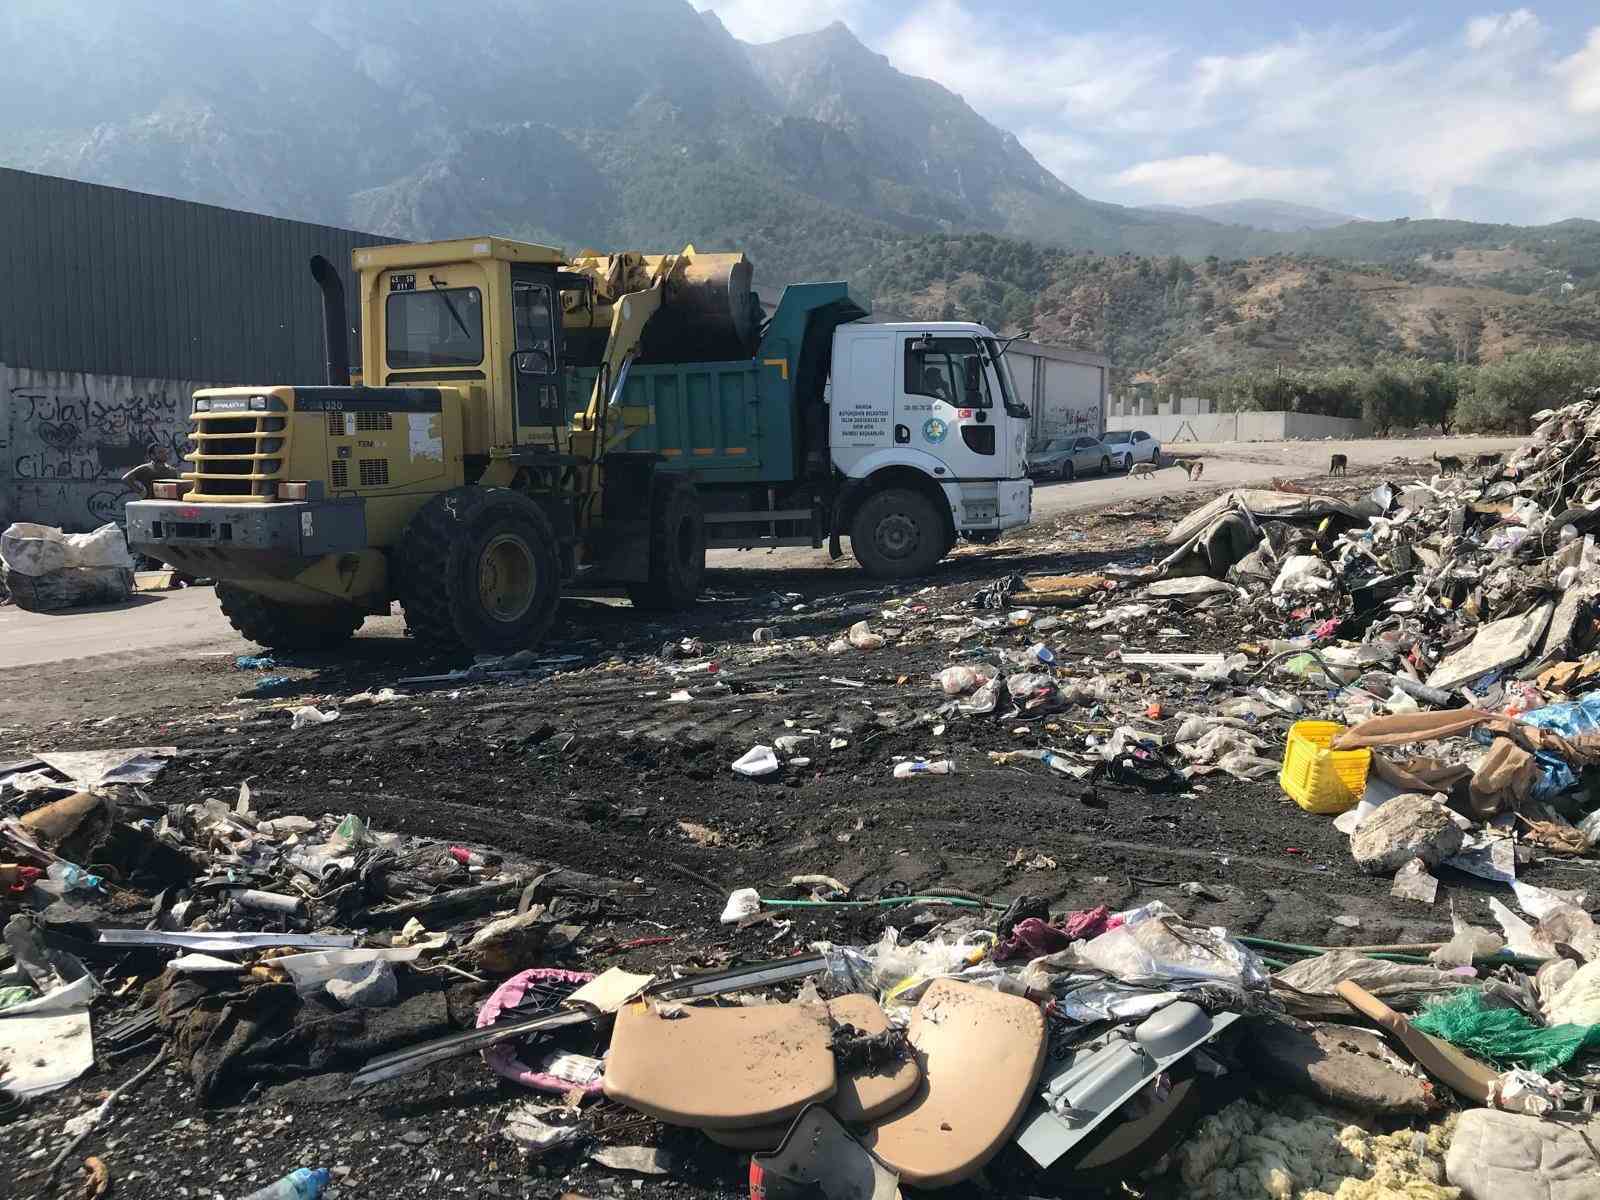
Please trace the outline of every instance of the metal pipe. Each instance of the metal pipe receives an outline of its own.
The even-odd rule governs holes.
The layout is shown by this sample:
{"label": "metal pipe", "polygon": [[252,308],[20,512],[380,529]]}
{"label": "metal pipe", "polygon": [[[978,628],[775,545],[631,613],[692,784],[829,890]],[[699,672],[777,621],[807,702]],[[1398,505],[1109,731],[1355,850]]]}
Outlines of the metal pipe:
{"label": "metal pipe", "polygon": [[325,383],[330,386],[350,386],[351,374],[349,357],[348,316],[343,283],[332,263],[321,255],[313,255],[308,266],[321,292],[326,346]]}

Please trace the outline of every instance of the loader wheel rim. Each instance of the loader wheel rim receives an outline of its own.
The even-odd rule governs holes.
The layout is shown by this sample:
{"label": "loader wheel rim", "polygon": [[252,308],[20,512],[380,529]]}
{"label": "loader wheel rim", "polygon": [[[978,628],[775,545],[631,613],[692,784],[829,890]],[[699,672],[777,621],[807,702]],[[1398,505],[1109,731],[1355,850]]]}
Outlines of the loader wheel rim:
{"label": "loader wheel rim", "polygon": [[877,523],[874,533],[875,548],[885,557],[898,560],[910,557],[915,551],[920,541],[920,531],[915,521],[902,513],[890,513]]}
{"label": "loader wheel rim", "polygon": [[479,559],[479,591],[484,611],[495,621],[510,623],[520,620],[532,606],[537,593],[538,569],[531,550],[522,538],[512,533],[502,533],[493,538],[485,545]]}

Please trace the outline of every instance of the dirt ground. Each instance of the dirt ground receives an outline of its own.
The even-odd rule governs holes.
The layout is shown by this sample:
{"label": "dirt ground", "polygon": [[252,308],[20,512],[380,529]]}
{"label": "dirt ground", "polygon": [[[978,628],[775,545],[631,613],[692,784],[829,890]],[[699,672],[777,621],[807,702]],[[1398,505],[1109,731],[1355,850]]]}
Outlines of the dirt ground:
{"label": "dirt ground", "polygon": [[[296,655],[267,670],[238,670],[231,655],[131,654],[1,672],[0,761],[43,749],[172,744],[181,752],[147,794],[169,805],[234,795],[246,779],[264,815],[358,813],[373,827],[640,882],[642,893],[596,913],[569,966],[658,970],[787,956],[820,939],[859,944],[880,935],[880,916],[814,916],[739,930],[717,924],[726,891],[748,885],[778,896],[794,874],[831,874],[862,899],[938,886],[1000,900],[1043,894],[1059,909],[1163,900],[1189,918],[1233,932],[1314,945],[1426,942],[1448,935],[1450,908],[1487,925],[1487,885],[1446,870],[1433,908],[1389,898],[1390,879],[1360,875],[1330,820],[1301,812],[1272,782],[1240,783],[1220,773],[1165,792],[1102,782],[1093,790],[1035,764],[995,766],[987,751],[1072,745],[1130,719],[1156,736],[1234,693],[1118,666],[1111,650],[1211,651],[1299,631],[1300,621],[1233,609],[1161,609],[1135,627],[1087,628],[1104,604],[1062,612],[1058,628],[999,630],[982,643],[1016,649],[1044,639],[1075,675],[1116,679],[1117,700],[1034,718],[942,717],[931,675],[952,661],[939,631],[971,619],[973,595],[1009,573],[1078,573],[1153,562],[1171,523],[1210,491],[1052,518],[995,547],[963,547],[927,581],[866,587],[858,574],[827,570],[717,569],[703,603],[683,619],[641,625],[624,605],[569,600],[536,675],[408,686],[402,680],[463,667],[463,660],[423,656],[404,638],[360,638],[346,655]],[[81,1148],[111,1164],[118,1197],[236,1197],[302,1164],[348,1167],[330,1195],[339,1200],[376,1196],[743,1196],[745,1160],[681,1131],[661,1135],[685,1165],[669,1180],[637,1180],[566,1156],[527,1166],[497,1131],[506,1109],[524,1096],[471,1057],[352,1096],[340,1086],[281,1085],[226,1109],[200,1109],[175,1067],[156,1076]],[[61,1124],[149,1059],[135,1053],[34,1106],[0,1138],[0,1194],[44,1195],[35,1173],[59,1147]],[[787,733],[811,738],[797,753],[812,761],[766,780],[743,780],[728,768],[748,748]],[[404,697],[293,733],[288,709],[391,686]],[[823,645],[863,618],[891,638],[882,650],[827,655]],[[890,768],[900,754],[953,759],[956,774],[893,780]],[[689,636],[705,641],[707,653],[669,660],[662,646]],[[1557,869],[1532,866],[1523,876],[1538,885],[1573,886]],[[674,704],[671,692],[715,683],[723,693]],[[1338,490],[1359,495],[1381,476],[1353,474]],[[1010,866],[1018,851],[1054,860],[1054,868]],[[674,668],[709,658],[718,672],[674,675]],[[250,694],[263,675],[288,677],[268,695]],[[659,1127],[647,1123],[617,1141],[652,1141]],[[1216,899],[1193,898],[1178,885],[1197,880]],[[133,995],[107,1002],[105,1016],[134,1006]],[[620,951],[633,938],[671,941]],[[460,982],[466,1001],[488,989]]]}

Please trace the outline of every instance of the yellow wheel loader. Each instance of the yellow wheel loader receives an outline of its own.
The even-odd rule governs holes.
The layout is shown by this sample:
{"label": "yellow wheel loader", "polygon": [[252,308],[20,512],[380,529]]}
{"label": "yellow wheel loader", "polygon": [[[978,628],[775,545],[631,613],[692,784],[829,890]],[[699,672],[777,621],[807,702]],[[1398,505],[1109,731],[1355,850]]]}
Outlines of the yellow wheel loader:
{"label": "yellow wheel loader", "polygon": [[738,254],[582,255],[568,262],[555,249],[493,238],[357,249],[364,386],[351,386],[343,284],[327,260],[312,259],[312,273],[323,293],[328,359],[325,385],[204,389],[193,396],[191,470],[128,509],[129,539],[138,551],[216,580],[220,605],[240,634],[269,647],[306,650],[336,644],[399,599],[411,634],[430,642],[495,653],[535,644],[553,621],[563,583],[580,575],[625,587],[637,606],[672,611],[694,602],[704,569],[705,523],[691,476],[661,454],[620,451],[622,412],[613,402],[640,354],[748,357],[760,318],[747,260]]}

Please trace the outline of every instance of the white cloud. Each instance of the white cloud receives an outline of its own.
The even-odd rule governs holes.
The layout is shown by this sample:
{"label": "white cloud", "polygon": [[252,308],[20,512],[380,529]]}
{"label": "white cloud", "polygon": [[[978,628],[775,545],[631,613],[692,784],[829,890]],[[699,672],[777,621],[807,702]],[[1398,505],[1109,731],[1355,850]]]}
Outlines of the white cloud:
{"label": "white cloud", "polygon": [[1231,198],[1309,194],[1329,186],[1332,174],[1327,168],[1262,166],[1238,162],[1223,153],[1186,155],[1142,162],[1120,172],[1113,179],[1122,186],[1139,189],[1155,200],[1188,205]]}
{"label": "white cloud", "polygon": [[1466,25],[1465,40],[1470,49],[1479,50],[1498,45],[1530,46],[1542,37],[1543,29],[1538,17],[1527,8],[1520,8],[1510,12],[1487,15],[1471,19]]}
{"label": "white cloud", "polygon": [[855,26],[870,6],[864,0],[810,0],[806,3],[787,3],[780,0],[696,0],[696,9],[713,11],[734,36],[750,42],[768,42],[796,34],[816,31],[838,19]]}
{"label": "white cloud", "polygon": [[1586,46],[1557,65],[1555,74],[1566,82],[1568,106],[1573,113],[1580,114],[1600,113],[1600,26],[1590,31]]}
{"label": "white cloud", "polygon": [[1264,194],[1348,211],[1513,220],[1549,219],[1551,214],[1600,217],[1592,164],[1600,159],[1600,23],[1580,43],[1556,38],[1529,7],[1479,15],[1444,33],[1426,34],[1416,24],[1304,26],[1292,36],[1262,40],[1230,54],[1201,54],[1166,33],[1062,32],[983,19],[974,0],[926,0],[876,43],[903,72],[927,76],[958,92],[983,115],[1017,134],[1044,164],[1089,196],[1131,203]]}

